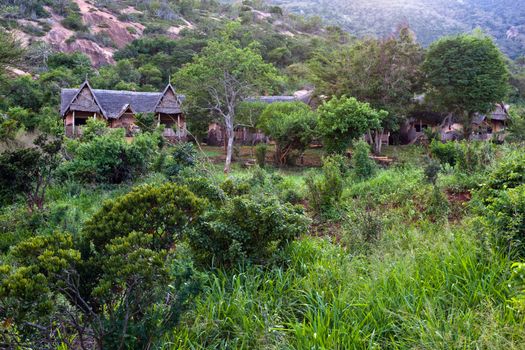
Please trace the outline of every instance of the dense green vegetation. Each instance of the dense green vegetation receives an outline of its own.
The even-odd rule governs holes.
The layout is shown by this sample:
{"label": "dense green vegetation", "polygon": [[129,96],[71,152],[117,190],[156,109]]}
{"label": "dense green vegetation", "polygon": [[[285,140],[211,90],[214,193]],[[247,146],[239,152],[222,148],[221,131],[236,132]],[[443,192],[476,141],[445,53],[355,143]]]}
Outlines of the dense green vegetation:
{"label": "dense green vegetation", "polygon": [[[394,28],[402,24],[409,24],[415,31],[419,42],[426,46],[442,36],[471,31],[476,28],[480,28],[490,34],[497,42],[499,46],[505,53],[514,58],[522,55],[525,43],[524,36],[524,27],[521,20],[525,14],[522,4],[508,0],[491,1],[487,0],[468,0],[462,1],[440,0],[407,0],[401,1],[379,0],[337,0],[333,1],[319,0],[298,1],[292,0],[272,0],[271,3],[278,5],[293,12],[311,16],[319,16],[330,23],[338,25],[356,36],[385,36],[390,34]],[[513,28],[510,38],[507,32]]]}
{"label": "dense green vegetation", "polygon": [[[498,146],[462,143],[453,144],[454,165],[434,146],[429,154],[438,164],[436,180],[429,182],[421,168],[427,151],[422,147],[396,148],[399,157],[408,159],[383,170],[369,164],[365,146],[356,146],[354,162],[341,157],[326,158],[322,169],[311,172],[235,168],[228,177],[197,153],[177,147],[164,150],[164,167],[151,159],[148,174],[119,185],[94,184],[87,186],[74,181],[54,182],[48,190],[45,209],[27,215],[27,204],[21,200],[4,206],[1,211],[2,232],[1,307],[5,316],[2,341],[14,344],[19,341],[42,348],[50,345],[68,347],[77,339],[113,347],[144,348],[149,344],[157,348],[279,348],[470,347],[519,349],[523,343],[522,282],[512,263],[523,258],[524,180],[525,160],[516,145]],[[168,178],[164,172],[177,163],[180,169]],[[91,304],[88,314],[79,301]]]}
{"label": "dense green vegetation", "polygon": [[[0,349],[399,349],[522,349],[525,342],[525,175],[522,61],[507,62],[490,38],[478,33],[445,37],[423,50],[406,26],[387,39],[351,40],[335,27],[324,27],[316,19],[288,16],[280,8],[253,1],[228,6],[211,1],[161,2],[99,1],[110,11],[120,11],[133,4],[142,12],[127,15],[146,25],[146,35],[115,52],[116,64],[95,69],[85,55],[48,52],[42,60],[32,60],[31,47],[23,51],[8,33],[0,32],[0,289]],[[150,114],[138,115],[135,137],[128,139],[122,129],[109,129],[103,120],[90,119],[77,139],[65,138],[58,110],[60,88],[78,86],[88,74],[95,88],[159,90],[170,76],[184,94],[190,132],[196,137],[188,143],[170,144],[162,136],[163,129]],[[431,97],[423,105],[444,119],[448,113],[460,113],[465,132],[463,140],[443,143],[432,133],[419,145],[381,147],[386,131],[394,135],[421,105],[415,96]],[[67,28],[83,33],[77,9],[68,2],[42,1],[26,2],[8,1],[2,12],[3,24],[29,16],[41,21],[51,11],[61,11]],[[507,97],[513,102],[505,141],[471,141],[471,121],[476,113],[486,113]],[[313,84],[316,89],[310,106],[301,102],[263,103],[257,96],[284,93]],[[227,149],[205,146],[199,142],[211,120],[224,124],[230,137]],[[262,129],[274,143],[240,147],[232,141],[237,126]],[[273,21],[292,23],[297,31],[293,36],[276,32],[273,26],[256,18],[264,9]],[[169,38],[164,31],[183,16],[199,26],[184,30],[178,39]],[[13,76],[9,69],[17,60],[32,67],[33,76]],[[209,14],[221,12],[219,20],[210,20]]]}

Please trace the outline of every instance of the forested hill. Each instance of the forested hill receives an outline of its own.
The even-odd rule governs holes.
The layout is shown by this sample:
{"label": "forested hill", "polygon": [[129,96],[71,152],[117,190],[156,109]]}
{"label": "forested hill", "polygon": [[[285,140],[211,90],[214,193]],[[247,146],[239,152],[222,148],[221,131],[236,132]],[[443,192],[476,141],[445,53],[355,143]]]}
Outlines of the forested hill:
{"label": "forested hill", "polygon": [[[119,52],[135,40],[136,45],[150,45],[149,38],[162,38],[178,41],[177,48],[164,47],[162,50],[183,63],[202,47],[206,41],[217,36],[231,20],[241,22],[238,39],[244,42],[258,41],[266,56],[272,56],[271,61],[279,66],[293,64],[293,59],[305,59],[305,52],[297,52],[317,48],[319,44],[309,42],[326,34],[332,35],[322,28],[321,23],[314,18],[307,20],[301,16],[284,13],[278,8],[261,1],[231,2],[212,0],[61,0],[0,0],[0,26],[13,33],[28,48],[29,56],[39,61],[30,66],[40,65],[51,52],[62,52],[67,53],[78,52],[86,54],[95,66],[100,66],[114,63],[124,56],[129,56],[130,52]],[[136,47],[131,49],[136,51],[141,50]],[[146,40],[137,43],[137,39]]]}
{"label": "forested hill", "polygon": [[502,50],[511,57],[515,58],[525,53],[525,3],[521,0],[270,0],[273,4],[281,6],[293,12],[311,16],[319,16],[325,20],[342,27],[351,33],[358,36],[384,36],[390,34],[400,24],[409,24],[415,31],[420,42],[427,45],[441,36],[461,32],[467,32],[478,27],[493,36]]}

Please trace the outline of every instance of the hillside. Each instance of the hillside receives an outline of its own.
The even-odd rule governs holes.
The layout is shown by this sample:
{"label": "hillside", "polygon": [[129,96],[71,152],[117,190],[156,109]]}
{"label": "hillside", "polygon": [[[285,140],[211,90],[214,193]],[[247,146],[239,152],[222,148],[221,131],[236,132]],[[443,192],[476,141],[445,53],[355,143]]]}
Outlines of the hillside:
{"label": "hillside", "polygon": [[352,34],[359,36],[386,36],[393,32],[399,24],[409,24],[415,31],[420,42],[427,45],[441,36],[461,32],[466,32],[479,27],[494,37],[502,50],[508,55],[513,58],[523,55],[525,47],[525,7],[521,1],[497,0],[384,0],[270,0],[273,4],[281,6],[292,12],[312,16],[319,16],[327,21],[340,26]]}
{"label": "hillside", "polygon": [[[244,33],[250,32],[257,33],[259,42],[268,43],[260,36],[273,37],[276,43],[283,43],[288,38],[304,35],[313,37],[318,26],[311,26],[301,18],[288,16],[275,9],[271,13],[271,7],[261,4],[257,6],[248,6],[237,4],[224,4],[213,1],[177,1],[161,2],[114,0],[105,1],[89,0],[73,0],[57,1],[36,0],[30,3],[18,0],[0,0],[0,26],[14,33],[25,46],[29,48],[30,55],[44,55],[52,51],[69,53],[78,52],[86,54],[94,66],[98,66],[115,63],[114,54],[136,39],[162,36],[171,39],[178,39],[184,37],[199,37],[205,39],[212,37],[230,20],[240,20]],[[275,48],[270,44],[268,52]]]}

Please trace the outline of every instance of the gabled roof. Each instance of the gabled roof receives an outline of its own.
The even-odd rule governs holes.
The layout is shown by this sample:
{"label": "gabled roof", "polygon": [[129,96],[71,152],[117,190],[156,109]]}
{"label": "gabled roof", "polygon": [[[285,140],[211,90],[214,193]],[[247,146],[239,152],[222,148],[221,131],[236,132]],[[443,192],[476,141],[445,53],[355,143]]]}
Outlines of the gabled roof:
{"label": "gabled roof", "polygon": [[[70,89],[72,90],[71,97],[67,100],[69,100],[65,105],[62,94],[61,92],[61,113],[63,107],[65,111],[61,114],[64,115],[67,111],[67,110],[72,104],[80,95],[84,89],[87,89],[91,95],[92,95],[96,105],[100,111],[100,113],[104,115],[106,114],[94,91],[91,87],[88,81],[86,79],[81,85],[78,89]],[[66,90],[65,88],[61,91]]]}
{"label": "gabled roof", "polygon": [[[61,106],[60,110],[62,117],[66,114],[70,108],[73,101],[84,87],[87,86],[93,95],[96,102],[100,108],[103,116],[109,119],[114,119],[119,118],[122,114],[123,109],[128,107],[135,113],[146,113],[155,112],[157,106],[169,88],[175,93],[175,89],[169,83],[164,92],[141,92],[114,90],[92,89],[87,81],[78,89],[62,89],[61,94]],[[176,95],[179,102],[184,100],[184,95]],[[172,112],[173,114],[181,113],[179,104],[179,109]]]}
{"label": "gabled roof", "polygon": [[[176,114],[181,113],[181,99],[177,94],[174,87],[169,82],[168,84],[160,96],[155,106],[154,111],[157,112],[171,114]],[[169,101],[163,99],[168,99],[170,91],[175,98],[175,101]]]}
{"label": "gabled roof", "polygon": [[125,113],[129,110],[130,111],[134,114],[135,114],[135,112],[131,106],[130,104],[127,104],[123,106],[120,112],[116,118],[118,119],[119,118]]}

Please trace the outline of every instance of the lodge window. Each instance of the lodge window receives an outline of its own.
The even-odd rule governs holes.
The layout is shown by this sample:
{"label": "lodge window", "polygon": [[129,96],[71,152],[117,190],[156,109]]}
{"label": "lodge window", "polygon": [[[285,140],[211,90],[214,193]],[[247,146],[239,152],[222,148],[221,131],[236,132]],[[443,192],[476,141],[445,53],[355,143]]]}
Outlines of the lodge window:
{"label": "lodge window", "polygon": [[429,125],[423,124],[415,124],[415,128],[416,132],[421,132],[429,127],[427,126]]}
{"label": "lodge window", "polygon": [[75,125],[79,126],[80,125],[85,125],[87,122],[88,118],[82,118],[76,117],[75,120]]}

